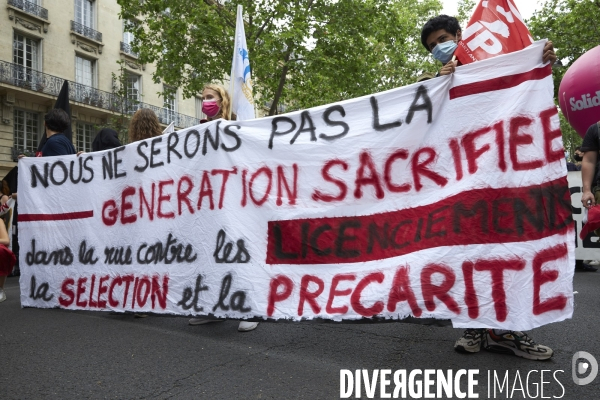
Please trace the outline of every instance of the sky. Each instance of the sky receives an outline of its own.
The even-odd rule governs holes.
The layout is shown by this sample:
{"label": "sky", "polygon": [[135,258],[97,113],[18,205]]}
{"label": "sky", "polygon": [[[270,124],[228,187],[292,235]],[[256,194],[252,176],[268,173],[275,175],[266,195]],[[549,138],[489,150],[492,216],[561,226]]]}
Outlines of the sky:
{"label": "sky", "polygon": [[[542,6],[538,3],[544,3],[537,0],[513,0],[514,3],[524,19],[528,19],[533,15],[534,11],[538,10]],[[444,6],[443,13],[450,15],[456,15],[457,11],[457,6],[458,0],[441,0]]]}

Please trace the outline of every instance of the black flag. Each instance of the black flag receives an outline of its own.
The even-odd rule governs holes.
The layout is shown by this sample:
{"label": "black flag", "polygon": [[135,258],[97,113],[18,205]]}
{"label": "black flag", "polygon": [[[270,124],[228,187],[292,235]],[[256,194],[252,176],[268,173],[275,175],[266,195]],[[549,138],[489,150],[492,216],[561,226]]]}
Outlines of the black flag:
{"label": "black flag", "polygon": [[[55,104],[54,108],[64,110],[69,116],[69,121],[70,121],[71,115],[70,107],[69,102],[69,85],[67,80],[64,80],[62,87]],[[45,145],[47,138],[44,132],[40,140],[38,145],[37,152],[41,152],[44,145]],[[65,135],[72,143],[72,130],[70,122],[69,124],[68,128],[61,134]]]}

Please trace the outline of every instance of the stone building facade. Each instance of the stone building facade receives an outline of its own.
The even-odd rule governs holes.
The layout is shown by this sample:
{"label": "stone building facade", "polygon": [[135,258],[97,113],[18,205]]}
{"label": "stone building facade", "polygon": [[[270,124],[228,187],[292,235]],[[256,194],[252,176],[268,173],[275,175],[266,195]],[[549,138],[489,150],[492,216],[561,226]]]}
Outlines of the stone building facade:
{"label": "stone building facade", "polygon": [[[154,83],[152,79],[153,65],[140,63],[129,45],[133,36],[124,30],[124,23],[119,17],[120,7],[115,0],[0,0],[0,179],[15,165],[17,154],[34,152],[44,131],[43,124],[44,114],[53,107],[64,80],[69,80],[69,95],[72,114],[73,143],[77,150],[89,151],[98,126],[106,125],[111,118],[131,114],[140,107],[152,108],[165,126],[174,120],[177,129],[197,125],[201,116],[201,104],[199,98],[183,99],[181,90]],[[124,86],[120,88],[115,81],[114,76],[123,76]]]}

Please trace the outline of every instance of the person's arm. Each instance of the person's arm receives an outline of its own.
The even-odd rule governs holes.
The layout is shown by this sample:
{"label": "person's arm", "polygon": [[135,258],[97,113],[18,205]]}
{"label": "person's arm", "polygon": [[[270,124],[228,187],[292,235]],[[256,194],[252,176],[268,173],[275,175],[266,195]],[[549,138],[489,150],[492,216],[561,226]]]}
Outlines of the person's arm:
{"label": "person's arm", "polygon": [[[10,197],[6,195],[2,195],[1,197],[0,204],[0,215],[4,215],[10,208],[10,207],[8,204]],[[0,222],[1,224],[1,220]]]}
{"label": "person's arm", "polygon": [[583,191],[581,200],[584,207],[588,209],[596,204],[595,198],[592,192],[592,188],[594,179],[596,163],[597,159],[597,151],[586,151],[583,158],[581,169],[582,177],[582,181]]}
{"label": "person's arm", "polygon": [[0,220],[0,244],[7,245],[10,243],[9,237],[5,226],[4,221]]}

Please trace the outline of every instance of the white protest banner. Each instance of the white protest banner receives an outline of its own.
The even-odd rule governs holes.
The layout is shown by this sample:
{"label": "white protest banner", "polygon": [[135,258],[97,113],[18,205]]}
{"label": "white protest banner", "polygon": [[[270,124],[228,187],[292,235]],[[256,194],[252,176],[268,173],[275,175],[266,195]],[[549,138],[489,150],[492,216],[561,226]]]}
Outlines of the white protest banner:
{"label": "white protest banner", "polygon": [[574,229],[558,115],[552,99],[553,88],[550,65],[541,65],[542,41],[522,51],[461,67],[455,74],[385,92],[279,116],[240,122],[219,120],[108,151],[56,158],[26,158],[19,161],[19,216],[22,306],[90,310],[114,310],[242,318],[335,319],[426,317],[452,319],[454,326],[527,329],[571,317],[573,308]]}

